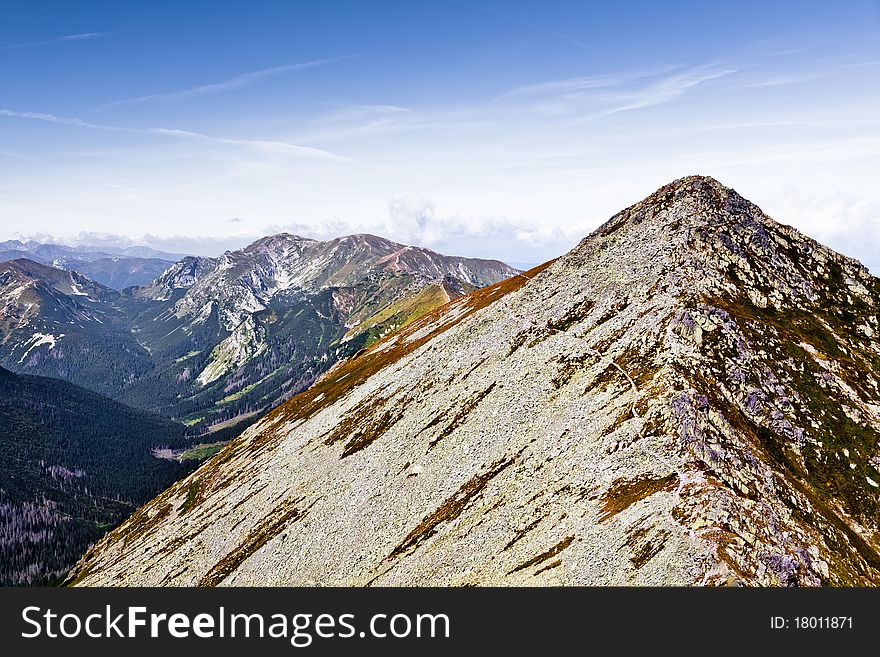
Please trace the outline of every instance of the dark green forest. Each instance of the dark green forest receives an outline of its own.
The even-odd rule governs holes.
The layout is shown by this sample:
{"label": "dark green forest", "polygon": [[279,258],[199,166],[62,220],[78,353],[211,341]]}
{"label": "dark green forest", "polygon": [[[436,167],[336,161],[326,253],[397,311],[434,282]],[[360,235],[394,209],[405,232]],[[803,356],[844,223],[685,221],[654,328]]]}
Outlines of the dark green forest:
{"label": "dark green forest", "polygon": [[138,507],[195,467],[153,457],[152,447],[182,448],[190,444],[180,424],[124,405],[64,381],[44,377],[16,375],[0,367],[0,435],[3,441],[0,462],[0,585],[48,585],[58,582],[89,546]]}

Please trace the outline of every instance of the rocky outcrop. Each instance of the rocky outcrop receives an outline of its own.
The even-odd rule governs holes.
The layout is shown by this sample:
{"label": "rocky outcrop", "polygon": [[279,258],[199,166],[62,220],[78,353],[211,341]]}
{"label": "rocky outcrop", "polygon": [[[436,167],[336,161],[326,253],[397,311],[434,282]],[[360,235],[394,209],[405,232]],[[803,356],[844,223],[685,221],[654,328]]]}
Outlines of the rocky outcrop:
{"label": "rocky outcrop", "polygon": [[880,584],[878,493],[880,454],[880,343],[877,338],[880,283],[863,266],[768,218],[760,209],[711,178],[691,177],[676,181],[615,216],[557,261],[451,301],[332,369],[322,380],[254,425],[193,474],[161,495],[85,555],[70,580],[83,585],[765,585]]}

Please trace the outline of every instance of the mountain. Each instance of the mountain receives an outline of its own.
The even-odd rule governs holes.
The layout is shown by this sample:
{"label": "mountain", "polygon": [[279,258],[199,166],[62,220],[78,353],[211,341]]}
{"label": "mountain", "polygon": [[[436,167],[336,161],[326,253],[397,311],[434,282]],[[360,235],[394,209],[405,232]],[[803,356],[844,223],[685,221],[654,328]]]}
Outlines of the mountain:
{"label": "mountain", "polygon": [[[77,273],[19,258],[0,264],[0,364],[16,372],[63,378],[138,408],[184,421],[195,432],[209,433],[212,444],[232,436],[264,412],[306,388],[334,363],[454,298],[512,275],[517,271],[497,261],[452,257],[363,234],[324,242],[283,234],[263,238],[244,249],[213,258],[186,257],[171,265],[147,285],[116,291]],[[86,271],[100,269],[107,260],[102,258],[80,266]]]}
{"label": "mountain", "polygon": [[59,244],[45,244],[34,241],[22,242],[18,240],[0,241],[0,262],[18,259],[27,259],[61,269],[74,270],[105,286],[120,290],[130,286],[142,285],[152,281],[160,275],[171,265],[186,256],[156,251],[147,247],[91,247],[85,246],[75,247]]}
{"label": "mountain", "polygon": [[330,370],[317,384],[267,415],[188,477],[165,491],[85,554],[68,581],[85,585],[770,585],[875,585],[880,583],[880,383],[880,282],[861,265],[772,220],[753,204],[711,178],[690,177],[673,182],[615,216],[557,261],[453,300]]}
{"label": "mountain", "polygon": [[[188,257],[166,267],[150,285],[129,288],[115,264],[122,256],[74,261],[60,261],[66,251],[56,245],[2,244],[11,253],[25,253],[52,261],[52,266],[21,257],[0,263],[0,363],[20,374],[36,374],[64,379],[141,408],[140,412],[58,380],[30,376],[19,377],[1,368],[0,429],[8,439],[0,465],[0,583],[46,583],[65,571],[88,544],[142,503],[190,469],[184,460],[205,458],[246,423],[307,386],[339,360],[453,298],[515,272],[498,262],[448,257],[369,236],[354,236],[325,243],[279,234],[216,259]],[[144,413],[144,409],[185,420],[188,433],[207,435],[199,446],[184,437],[184,425]],[[85,276],[81,271],[126,288],[121,292]]]}
{"label": "mountain", "polygon": [[240,251],[228,252],[218,258],[184,258],[152,283],[126,292],[120,306],[130,319],[130,327],[138,342],[150,352],[155,366],[150,374],[135,381],[119,397],[127,403],[185,420],[190,426],[233,432],[230,423],[251,421],[260,413],[303,390],[334,363],[427,312],[463,294],[513,275],[516,271],[500,262],[446,256],[369,235],[355,235],[324,242],[282,233],[261,239]]}
{"label": "mountain", "polygon": [[18,376],[0,367],[0,557],[0,585],[49,584],[63,575],[89,545],[151,497],[187,472],[187,466],[152,457],[151,447],[185,447],[182,425],[129,408],[64,381],[44,377]]}
{"label": "mountain", "polygon": [[156,258],[146,258],[115,256],[108,256],[89,261],[71,264],[70,268],[74,269],[102,285],[118,290],[146,284],[154,280],[174,263]]}
{"label": "mountain", "polygon": [[292,293],[313,293],[328,289],[346,289],[391,276],[404,279],[406,284],[434,281],[449,276],[475,288],[496,282],[513,274],[515,270],[497,261],[444,256],[422,248],[406,246],[373,235],[354,235],[323,242],[288,234],[280,234],[261,239],[240,251],[228,252],[219,258],[186,258],[152,284],[135,292],[136,297],[162,301],[170,300],[176,290],[187,290],[174,304],[174,315],[191,320],[217,312],[222,326],[229,332],[239,325],[246,315],[269,308],[273,301],[282,301]]}
{"label": "mountain", "polygon": [[0,365],[22,373],[62,378],[109,396],[118,395],[122,389],[137,377],[146,375],[153,368],[149,353],[137,343],[127,326],[126,316],[115,305],[120,299],[120,292],[105,287],[73,271],[62,270],[25,259],[17,259],[0,263]]}

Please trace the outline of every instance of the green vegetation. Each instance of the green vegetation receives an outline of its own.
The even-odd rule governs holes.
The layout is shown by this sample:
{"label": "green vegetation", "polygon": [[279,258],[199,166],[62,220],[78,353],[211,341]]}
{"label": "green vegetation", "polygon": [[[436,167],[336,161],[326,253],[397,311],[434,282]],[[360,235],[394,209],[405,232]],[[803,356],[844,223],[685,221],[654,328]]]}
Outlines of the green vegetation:
{"label": "green vegetation", "polygon": [[227,396],[217,402],[216,405],[223,405],[242,398],[256,388],[264,379],[247,386],[238,391]]}
{"label": "green vegetation", "polygon": [[258,410],[254,412],[243,414],[212,425],[208,427],[208,433],[216,433],[228,428],[233,427],[254,417],[258,414]]}
{"label": "green vegetation", "polygon": [[183,513],[186,513],[196,506],[201,499],[201,487],[199,479],[194,479],[186,485],[186,497],[179,510]]}
{"label": "green vegetation", "polygon": [[195,351],[192,351],[174,360],[175,363],[179,363],[189,359],[201,353],[200,349]]}
{"label": "green vegetation", "polygon": [[183,461],[192,460],[197,461],[201,461],[206,459],[220,451],[228,442],[225,441],[206,444],[199,444],[179,454],[178,460]]}
{"label": "green vegetation", "polygon": [[367,346],[381,337],[383,333],[388,333],[406,326],[427,313],[443,305],[449,301],[449,297],[441,285],[432,285],[424,288],[416,295],[412,297],[407,297],[389,304],[376,313],[368,317],[348,332],[345,337],[350,338],[362,333],[368,333]]}

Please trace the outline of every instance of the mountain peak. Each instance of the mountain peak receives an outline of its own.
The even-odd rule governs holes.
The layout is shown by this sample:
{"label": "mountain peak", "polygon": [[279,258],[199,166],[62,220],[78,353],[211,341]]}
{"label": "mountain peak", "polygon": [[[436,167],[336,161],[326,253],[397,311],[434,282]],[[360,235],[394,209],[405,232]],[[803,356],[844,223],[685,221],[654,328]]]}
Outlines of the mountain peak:
{"label": "mountain peak", "polygon": [[663,201],[668,202],[670,195],[679,198],[688,197],[694,199],[699,199],[703,202],[717,202],[733,194],[742,199],[732,188],[728,187],[713,177],[707,175],[693,174],[676,179],[664,185],[645,199],[646,202]]}
{"label": "mountain peak", "polygon": [[692,192],[701,189],[711,188],[728,190],[730,189],[711,176],[702,174],[691,174],[674,180],[664,186],[664,188],[668,188]]}
{"label": "mountain peak", "polygon": [[79,565],[82,583],[176,584],[495,585],[747,584],[760,585],[874,584],[880,582],[880,324],[880,283],[855,262],[768,218],[759,208],[711,178],[695,175],[675,181],[620,213],[556,262],[454,300],[417,320],[332,370],[318,383],[242,434],[218,457],[146,507],[151,529],[133,540],[138,524],[130,522],[100,543]]}
{"label": "mountain peak", "polygon": [[286,245],[304,243],[316,243],[317,240],[286,232],[283,232],[263,237],[246,246],[243,250],[247,252],[252,252],[269,249],[273,249]]}
{"label": "mountain peak", "polygon": [[[573,266],[601,267],[598,277],[605,276],[621,288],[669,291],[674,294],[716,298],[726,296],[748,296],[762,304],[780,308],[814,303],[823,298],[830,303],[846,303],[845,294],[862,294],[858,290],[873,278],[863,265],[824,246],[791,227],[777,222],[734,190],[707,176],[689,176],[665,185],[641,201],[616,214],[587,237],[563,259]],[[598,275],[586,273],[595,283]]]}
{"label": "mountain peak", "polygon": [[31,259],[24,257],[7,260],[5,265],[9,268],[31,276],[50,275],[55,268],[45,264],[37,262]]}
{"label": "mountain peak", "polygon": [[742,197],[735,191],[709,176],[693,175],[677,179],[661,187],[647,197],[616,214],[596,230],[594,234],[607,235],[622,227],[623,222],[637,225],[647,221],[665,224],[668,229],[675,231],[683,227],[716,224],[730,218],[750,214],[764,222],[776,223],[761,212],[759,208]]}

